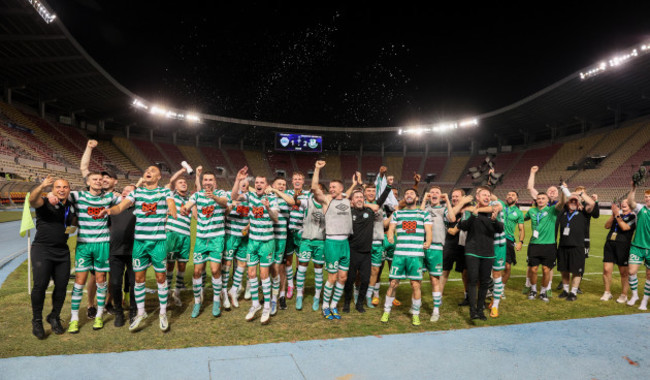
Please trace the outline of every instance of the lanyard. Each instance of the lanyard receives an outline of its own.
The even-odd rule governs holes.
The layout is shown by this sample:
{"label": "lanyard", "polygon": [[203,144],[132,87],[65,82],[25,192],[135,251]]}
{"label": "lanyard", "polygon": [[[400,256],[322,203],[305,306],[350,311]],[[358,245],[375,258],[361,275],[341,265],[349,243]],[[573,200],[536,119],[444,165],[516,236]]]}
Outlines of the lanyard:
{"label": "lanyard", "polygon": [[[613,232],[617,233],[618,227],[619,225],[615,217],[615,231]],[[632,213],[629,213],[624,215],[621,217],[622,220],[630,215]]]}
{"label": "lanyard", "polygon": [[536,215],[537,223],[537,227],[539,227],[539,224],[541,220],[541,219],[545,218],[542,215],[541,210],[540,209]]}
{"label": "lanyard", "polygon": [[[64,228],[68,229],[67,228],[67,222],[70,209],[70,206],[68,205],[64,205],[65,209],[64,216]],[[59,203],[62,205],[64,204]]]}
{"label": "lanyard", "polygon": [[567,213],[568,224],[567,222],[567,226],[571,220],[578,212],[577,210],[573,212],[570,216]]}

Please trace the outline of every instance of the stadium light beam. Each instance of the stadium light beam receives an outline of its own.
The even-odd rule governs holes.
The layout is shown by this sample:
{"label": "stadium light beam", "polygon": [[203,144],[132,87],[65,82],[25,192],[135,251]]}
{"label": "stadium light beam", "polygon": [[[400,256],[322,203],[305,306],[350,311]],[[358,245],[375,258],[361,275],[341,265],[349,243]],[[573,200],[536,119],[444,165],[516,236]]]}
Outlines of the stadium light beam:
{"label": "stadium light beam", "polygon": [[41,1],[37,0],[27,0],[42,18],[48,24],[52,22],[57,18],[56,14],[55,14],[49,10],[47,6]]}
{"label": "stadium light beam", "polygon": [[590,69],[579,74],[581,81],[598,75],[608,70],[622,65],[632,60],[642,54],[646,54],[650,53],[650,44],[643,44],[626,52],[612,57],[606,60],[601,61],[597,65],[590,68]]}
{"label": "stadium light beam", "polygon": [[465,119],[460,121],[444,123],[435,124],[431,126],[427,127],[423,126],[416,126],[404,128],[400,128],[398,131],[398,135],[415,135],[420,136],[426,133],[444,133],[455,129],[473,127],[478,126],[478,118],[471,118],[469,119]]}

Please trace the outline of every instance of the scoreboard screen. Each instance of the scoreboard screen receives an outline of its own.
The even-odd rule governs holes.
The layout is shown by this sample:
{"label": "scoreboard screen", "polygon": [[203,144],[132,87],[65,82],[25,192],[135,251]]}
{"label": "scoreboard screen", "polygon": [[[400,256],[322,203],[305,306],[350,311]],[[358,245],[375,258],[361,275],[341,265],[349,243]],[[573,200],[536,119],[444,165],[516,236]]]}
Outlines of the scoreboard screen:
{"label": "scoreboard screen", "polygon": [[276,133],[275,144],[275,149],[279,151],[306,152],[322,152],[322,136],[309,135],[285,133]]}

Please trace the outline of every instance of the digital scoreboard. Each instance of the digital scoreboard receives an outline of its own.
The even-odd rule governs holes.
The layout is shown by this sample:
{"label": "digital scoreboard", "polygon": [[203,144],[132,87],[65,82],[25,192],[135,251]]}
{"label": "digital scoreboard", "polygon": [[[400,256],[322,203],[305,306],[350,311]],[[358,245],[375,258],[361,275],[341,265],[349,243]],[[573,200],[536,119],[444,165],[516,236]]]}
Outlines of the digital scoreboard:
{"label": "digital scoreboard", "polygon": [[322,136],[309,135],[286,133],[281,133],[277,132],[275,139],[275,149],[279,151],[304,152],[322,152]]}

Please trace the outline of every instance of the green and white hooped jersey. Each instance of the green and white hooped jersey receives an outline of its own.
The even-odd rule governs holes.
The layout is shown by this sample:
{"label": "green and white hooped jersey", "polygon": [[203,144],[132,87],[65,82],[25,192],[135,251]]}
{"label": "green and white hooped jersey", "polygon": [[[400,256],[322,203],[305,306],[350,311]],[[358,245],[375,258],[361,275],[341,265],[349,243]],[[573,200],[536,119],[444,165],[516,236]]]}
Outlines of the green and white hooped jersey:
{"label": "green and white hooped jersey", "polygon": [[173,196],[177,211],[177,219],[171,218],[171,217],[167,219],[166,230],[175,232],[185,236],[190,236],[191,232],[191,213],[187,216],[182,215],[180,212],[181,207],[185,205],[189,201],[190,197],[189,195],[183,196],[174,191]]}
{"label": "green and white hooped jersey", "polygon": [[165,223],[168,211],[167,200],[169,199],[173,200],[173,194],[169,189],[158,187],[154,189],[137,188],[125,198],[130,200],[135,206],[136,223],[135,228],[135,240],[166,240]]}
{"label": "green and white hooped jersey", "polygon": [[[288,228],[291,230],[298,230],[302,229],[304,218],[304,211],[307,207],[307,203],[309,198],[310,192],[308,191],[302,191],[298,197],[295,205],[290,207],[290,210]],[[287,194],[295,198],[295,191],[292,189],[286,191]],[[304,209],[300,207],[303,202],[305,203]]]}
{"label": "green and white hooped jersey", "polygon": [[109,216],[99,217],[100,212],[106,208],[109,208],[118,202],[118,197],[112,193],[106,193],[96,196],[87,191],[72,191],[69,195],[77,210],[79,225],[79,233],[77,238],[77,242],[82,243],[102,243],[110,241],[110,231],[108,227]]}
{"label": "green and white hooped jersey", "polygon": [[650,249],[650,209],[644,205],[638,204],[637,205],[634,211],[635,211],[637,218],[637,226],[635,234],[631,244],[637,247],[645,249]]}
{"label": "green and white hooped jersey", "polygon": [[[206,196],[205,190],[201,190],[200,192],[196,192],[191,196],[190,201],[196,205],[197,209],[197,222],[196,237],[199,238],[206,239],[225,235],[225,213],[226,209],[220,206],[217,202]],[[226,197],[227,195],[225,191],[221,190],[214,190],[212,193],[218,197]]]}
{"label": "green and white hooped jersey", "polygon": [[425,241],[425,225],[431,225],[432,223],[430,215],[424,211],[417,209],[402,209],[394,212],[390,223],[395,225],[396,236],[395,241],[396,245],[394,253],[395,256],[403,256],[424,257],[424,252],[423,246]]}
{"label": "green and white hooped jersey", "polygon": [[[250,209],[247,201],[240,201],[238,205],[232,209],[226,218],[226,233],[231,236],[243,237],[242,231],[249,223],[249,215]],[[232,200],[231,191],[226,193],[230,204],[232,204]]]}
{"label": "green and white hooped jersey", "polygon": [[[505,211],[507,207],[505,203],[500,200],[495,201],[491,201],[489,206],[495,206],[501,204],[502,209],[497,216],[497,220],[505,225]],[[506,244],[506,235],[505,230],[500,233],[494,233],[494,245],[502,245]]]}
{"label": "green and white hooped jersey", "polygon": [[278,223],[274,223],[273,226],[275,239],[287,239],[287,228],[288,222],[290,218],[290,207],[286,201],[282,198],[274,194],[269,196],[269,199],[275,201],[279,210],[278,215]]}
{"label": "green and white hooped jersey", "polygon": [[[260,197],[254,192],[248,192],[246,195],[250,209],[249,215],[250,219],[250,228],[249,239],[259,241],[269,241],[274,239],[274,235],[273,222],[268,213],[268,211],[261,201],[266,197],[268,198],[264,193]],[[269,206],[274,209],[278,210],[277,204],[274,200],[269,199]]]}

